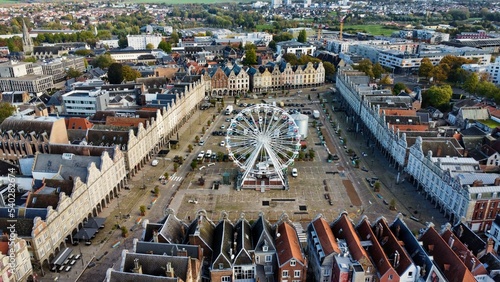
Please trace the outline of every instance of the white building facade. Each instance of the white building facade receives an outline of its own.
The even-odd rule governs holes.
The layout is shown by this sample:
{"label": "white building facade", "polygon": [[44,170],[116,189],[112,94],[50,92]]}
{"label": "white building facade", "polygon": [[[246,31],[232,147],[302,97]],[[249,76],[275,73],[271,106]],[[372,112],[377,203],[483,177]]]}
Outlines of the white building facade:
{"label": "white building facade", "polygon": [[127,38],[128,46],[133,48],[136,50],[141,50],[148,49],[146,48],[148,44],[152,44],[154,49],[156,49],[163,38],[161,35],[151,34],[144,34],[142,35],[127,35]]}

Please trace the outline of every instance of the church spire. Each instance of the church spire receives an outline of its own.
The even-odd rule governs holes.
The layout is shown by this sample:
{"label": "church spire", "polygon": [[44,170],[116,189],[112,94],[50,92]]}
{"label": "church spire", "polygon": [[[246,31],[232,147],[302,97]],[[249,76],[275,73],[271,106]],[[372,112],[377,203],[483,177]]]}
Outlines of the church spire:
{"label": "church spire", "polygon": [[24,19],[23,20],[23,36],[22,40],[23,46],[23,51],[25,55],[31,55],[33,52],[33,42],[26,25]]}

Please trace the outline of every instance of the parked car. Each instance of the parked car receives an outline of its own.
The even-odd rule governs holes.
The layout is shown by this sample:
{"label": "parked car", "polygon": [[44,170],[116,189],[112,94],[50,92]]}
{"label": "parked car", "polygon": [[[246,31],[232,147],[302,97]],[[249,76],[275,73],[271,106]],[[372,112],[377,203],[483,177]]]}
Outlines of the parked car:
{"label": "parked car", "polygon": [[155,167],[156,166],[160,163],[159,162],[157,159],[154,159],[151,164],[151,165]]}
{"label": "parked car", "polygon": [[203,146],[205,142],[203,139],[200,139],[199,144],[199,146]]}
{"label": "parked car", "polygon": [[298,172],[297,168],[293,168],[291,172],[292,177],[297,177],[298,176]]}
{"label": "parked car", "polygon": [[70,271],[72,267],[70,266],[66,266],[65,271],[68,272]]}
{"label": "parked car", "polygon": [[221,141],[220,144],[220,146],[224,147],[225,145],[225,141]]}

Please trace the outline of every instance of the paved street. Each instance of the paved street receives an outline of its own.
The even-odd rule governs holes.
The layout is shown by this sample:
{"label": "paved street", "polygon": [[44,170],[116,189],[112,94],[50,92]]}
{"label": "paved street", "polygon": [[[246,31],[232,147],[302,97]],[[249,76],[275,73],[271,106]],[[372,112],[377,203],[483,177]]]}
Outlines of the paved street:
{"label": "paved street", "polygon": [[[367,152],[368,157],[362,157],[360,167],[365,166],[370,171],[366,172],[352,166],[330,123],[325,120],[320,120],[331,136],[341,160],[327,163],[327,149],[321,144],[317,129],[311,126],[313,118],[311,116],[307,141],[308,147],[314,149],[316,157],[313,161],[296,161],[295,165],[300,175],[296,178],[290,177],[290,191],[236,191],[233,185],[220,185],[219,190],[211,190],[214,180],[221,180],[224,173],[236,174],[236,167],[230,162],[207,162],[193,171],[190,166],[191,162],[201,150],[225,151],[219,144],[224,137],[211,135],[211,131],[218,130],[228,117],[221,113],[209,127],[207,122],[217,111],[214,107],[194,115],[179,131],[180,142],[178,148],[174,149],[154,167],[149,164],[129,181],[130,190],[122,190],[118,199],[114,200],[99,216],[107,218],[105,228],[98,233],[91,246],[71,246],[73,253],[83,253],[83,259],[76,264],[70,272],[57,273],[47,272],[41,281],[53,281],[57,278],[61,281],[89,281],[102,281],[108,268],[118,266],[122,250],[131,248],[133,238],[141,238],[143,230],[140,224],[136,224],[139,220],[157,222],[163,218],[166,206],[173,209],[178,217],[187,221],[193,218],[197,210],[204,209],[215,223],[220,219],[222,211],[227,211],[230,219],[236,221],[243,213],[248,220],[255,220],[262,211],[271,222],[275,222],[285,211],[292,221],[301,222],[304,226],[320,212],[331,222],[345,209],[356,224],[364,214],[373,222],[380,216],[385,216],[389,221],[393,220],[398,212],[404,212],[409,218],[412,214],[423,222],[432,220],[438,226],[446,222],[443,216],[435,209],[407,183],[396,184],[397,173],[377,150],[367,147],[367,142],[362,135],[347,130],[346,118],[343,112],[330,113],[338,123],[349,148],[353,149],[361,158],[361,151]],[[323,110],[318,103],[311,103],[307,98],[309,94],[316,99],[318,93],[326,93],[330,85],[319,88],[317,92],[304,91],[301,97],[292,90],[288,96],[272,98],[266,96],[266,101],[293,101],[306,104],[305,108]],[[398,211],[390,211],[364,179],[376,175],[383,185],[379,194],[388,201],[395,198]],[[362,202],[361,206],[353,206],[342,181],[351,180]],[[155,197],[150,191],[158,184],[161,194],[143,218],[139,213],[139,206],[144,205],[149,206]],[[172,158],[176,155],[187,158],[175,173]],[[413,231],[417,231],[425,225],[409,219],[405,220]],[[130,230],[127,238],[121,237],[121,231],[114,229],[115,224],[125,226]],[[170,179],[166,185],[161,185],[158,178],[165,172],[169,173]],[[198,146],[193,142],[196,134],[206,140],[203,147]],[[86,269],[80,277],[81,272],[91,260],[94,266]],[[195,146],[193,152],[188,154],[188,144]],[[258,103],[262,100],[247,100],[248,103]],[[202,176],[205,181],[201,186],[198,181]],[[233,102],[231,98],[224,102]],[[145,184],[147,189],[140,189]],[[207,132],[202,132],[203,126]]]}

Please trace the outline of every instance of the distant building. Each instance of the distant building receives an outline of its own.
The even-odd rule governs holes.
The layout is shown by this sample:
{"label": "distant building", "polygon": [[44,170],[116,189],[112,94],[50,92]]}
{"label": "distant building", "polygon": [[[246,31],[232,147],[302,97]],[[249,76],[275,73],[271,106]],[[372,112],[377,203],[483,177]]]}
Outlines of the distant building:
{"label": "distant building", "polygon": [[97,89],[95,90],[77,90],[71,91],[62,95],[64,110],[67,114],[76,115],[80,115],[89,116],[94,114],[98,111],[101,111],[106,109],[110,101],[110,97],[109,92],[101,89]]}
{"label": "distant building", "polygon": [[133,48],[136,50],[142,50],[147,49],[147,44],[152,44],[153,48],[157,48],[159,44],[162,40],[163,39],[161,35],[151,34],[144,34],[142,35],[127,35],[127,38],[128,46]]}
{"label": "distant building", "polygon": [[24,20],[23,21],[23,36],[22,40],[23,46],[23,52],[27,55],[31,55],[33,52],[34,45],[31,37],[28,30]]}
{"label": "distant building", "polygon": [[278,8],[282,6],[282,0],[271,0],[271,8],[274,9]]}

